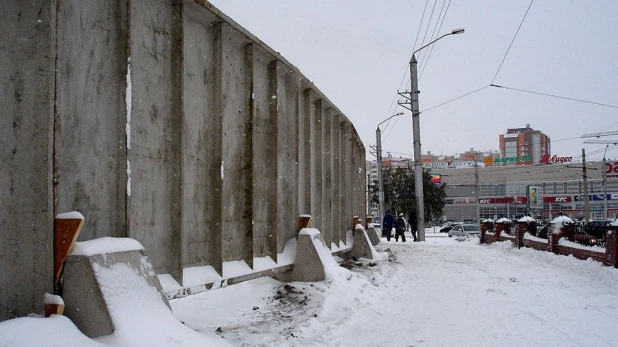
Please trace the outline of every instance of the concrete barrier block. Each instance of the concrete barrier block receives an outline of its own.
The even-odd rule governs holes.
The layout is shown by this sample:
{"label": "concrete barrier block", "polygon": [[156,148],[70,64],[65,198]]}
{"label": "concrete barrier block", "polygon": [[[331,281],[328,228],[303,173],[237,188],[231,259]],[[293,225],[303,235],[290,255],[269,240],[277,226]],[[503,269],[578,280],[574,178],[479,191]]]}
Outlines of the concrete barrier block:
{"label": "concrete barrier block", "polygon": [[[314,241],[321,242],[324,246],[324,241],[321,234],[317,229],[302,229],[299,233],[298,237],[296,255],[294,268],[291,273],[289,280],[294,281],[315,282],[325,280],[325,264],[321,257],[324,256]],[[332,257],[329,251],[327,255]]]}
{"label": "concrete barrier block", "polygon": [[380,241],[380,237],[377,232],[377,231],[374,227],[370,227],[366,229],[367,233],[367,234],[372,245],[377,245]]}
{"label": "concrete barrier block", "polygon": [[[114,329],[113,311],[109,309],[110,303],[122,301],[126,306],[139,305],[143,292],[140,292],[135,284],[131,285],[120,276],[114,277],[114,271],[121,267],[134,275],[132,280],[142,282],[140,287],[152,288],[151,294],[158,292],[162,305],[170,306],[146,254],[143,248],[137,241],[130,239],[103,238],[95,240],[77,243],[73,253],[67,258],[64,268],[63,298],[66,306],[65,313],[84,334],[92,338],[113,333]],[[152,297],[142,299],[152,301]]]}
{"label": "concrete barrier block", "polygon": [[358,224],[354,230],[354,239],[350,256],[354,257],[361,258],[373,259],[372,249],[370,240],[364,228],[359,224]]}

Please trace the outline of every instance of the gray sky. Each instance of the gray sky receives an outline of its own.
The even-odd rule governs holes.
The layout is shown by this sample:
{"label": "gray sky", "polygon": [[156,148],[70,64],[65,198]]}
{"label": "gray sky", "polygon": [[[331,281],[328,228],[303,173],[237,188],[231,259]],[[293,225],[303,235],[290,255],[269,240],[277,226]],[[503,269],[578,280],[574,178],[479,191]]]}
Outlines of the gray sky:
{"label": "gray sky", "polygon": [[[430,40],[455,28],[465,28],[465,34],[446,37],[418,53],[422,151],[437,154],[456,154],[470,149],[499,150],[498,136],[510,128],[530,126],[547,134],[552,140],[552,154],[581,160],[581,149],[585,148],[590,160],[601,160],[605,145],[583,144],[583,134],[618,130],[618,0],[535,0],[532,5],[500,69],[500,65],[530,4],[530,0],[415,0],[255,0],[211,0],[212,4],[250,31],[300,69],[354,124],[369,152],[369,146],[375,144],[375,127],[384,119],[402,110],[397,104],[397,90],[409,90],[409,62],[412,52]],[[405,114],[382,125],[383,153],[391,152],[395,156],[411,157],[413,152],[411,113],[405,109]],[[600,103],[615,106],[609,107],[490,87],[439,107],[428,109],[488,85],[492,83],[502,86]],[[618,148],[609,148],[607,158],[618,158]],[[618,140],[618,135],[604,138]]]}

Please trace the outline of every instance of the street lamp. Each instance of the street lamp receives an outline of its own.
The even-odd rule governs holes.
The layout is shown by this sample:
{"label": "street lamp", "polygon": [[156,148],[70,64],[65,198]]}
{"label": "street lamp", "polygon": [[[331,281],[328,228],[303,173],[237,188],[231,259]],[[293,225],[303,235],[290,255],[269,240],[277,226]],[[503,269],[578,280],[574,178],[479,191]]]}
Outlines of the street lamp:
{"label": "street lamp", "polygon": [[378,184],[379,206],[379,222],[381,226],[384,216],[384,192],[382,170],[382,161],[381,138],[381,131],[379,127],[382,124],[394,117],[403,115],[403,112],[400,112],[389,117],[377,125],[376,136],[376,145],[378,173]]}
{"label": "street lamp", "polygon": [[449,33],[443,35],[414,51],[410,62],[411,84],[411,89],[410,96],[413,126],[414,165],[416,204],[417,228],[419,241],[425,241],[424,204],[424,198],[421,155],[420,130],[420,116],[418,96],[419,92],[418,87],[417,61],[415,57],[416,53],[446,36],[460,34],[464,33],[464,28],[454,29]]}

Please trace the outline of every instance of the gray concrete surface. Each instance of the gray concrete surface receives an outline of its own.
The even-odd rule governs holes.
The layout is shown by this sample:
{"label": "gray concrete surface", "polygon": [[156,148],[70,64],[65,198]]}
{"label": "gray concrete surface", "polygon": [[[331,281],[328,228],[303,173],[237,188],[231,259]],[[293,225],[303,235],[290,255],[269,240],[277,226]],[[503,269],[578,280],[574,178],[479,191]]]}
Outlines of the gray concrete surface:
{"label": "gray concrete surface", "polygon": [[4,227],[0,237],[0,320],[42,311],[42,294],[52,291],[53,216],[59,212],[80,211],[86,219],[80,241],[106,236],[137,238],[149,252],[156,273],[169,273],[181,283],[183,267],[211,265],[221,274],[223,261],[245,260],[251,267],[255,256],[271,256],[274,260],[289,239],[296,237],[298,214],[312,214],[315,227],[321,228],[328,241],[336,243],[341,232],[351,229],[352,215],[366,215],[364,203],[352,203],[365,193],[364,177],[356,171],[366,153],[355,129],[346,116],[291,63],[204,0],[159,0],[144,2],[131,0],[87,2],[75,0],[27,2],[12,0],[5,2],[0,19],[2,32],[14,34],[0,36],[0,105],[8,115],[0,118],[0,221]]}

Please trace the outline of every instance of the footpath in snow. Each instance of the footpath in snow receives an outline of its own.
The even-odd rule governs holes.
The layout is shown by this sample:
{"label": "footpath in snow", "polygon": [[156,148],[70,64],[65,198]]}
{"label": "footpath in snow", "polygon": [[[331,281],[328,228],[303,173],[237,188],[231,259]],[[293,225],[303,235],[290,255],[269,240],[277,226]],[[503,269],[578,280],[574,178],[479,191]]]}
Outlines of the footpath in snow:
{"label": "footpath in snow", "polygon": [[[363,260],[344,262],[344,266],[350,270],[333,271],[326,281],[314,283],[281,283],[269,278],[262,278],[170,301],[174,314],[185,326],[205,335],[221,337],[221,345],[252,346],[618,346],[618,270],[593,261],[584,261],[529,249],[515,249],[507,242],[479,246],[478,239],[464,241],[428,234],[427,241],[423,243],[383,241],[375,248],[383,254],[388,254],[388,260],[377,262]],[[136,329],[131,340],[113,339],[88,340],[65,318],[52,319],[25,318],[0,323],[0,346],[27,346],[33,341],[51,341],[43,334],[51,332],[61,346],[84,346],[86,342],[132,346],[142,337],[148,342],[148,330]],[[179,346],[185,338],[159,340],[159,346]],[[134,317],[138,320],[150,321],[154,317]]]}

